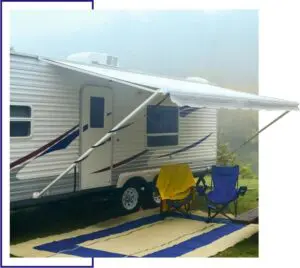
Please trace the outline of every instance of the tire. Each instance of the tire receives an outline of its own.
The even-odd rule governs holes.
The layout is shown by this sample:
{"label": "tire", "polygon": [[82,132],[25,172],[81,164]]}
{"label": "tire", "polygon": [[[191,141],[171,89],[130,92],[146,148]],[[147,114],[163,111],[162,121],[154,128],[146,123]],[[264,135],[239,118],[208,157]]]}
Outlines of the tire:
{"label": "tire", "polygon": [[143,208],[146,209],[152,208],[156,208],[160,206],[161,201],[157,188],[153,185],[146,187],[145,197],[143,201]]}
{"label": "tire", "polygon": [[126,184],[122,189],[120,196],[120,203],[122,211],[126,212],[127,213],[131,213],[136,211],[140,208],[140,204],[141,196],[140,187],[136,184]]}

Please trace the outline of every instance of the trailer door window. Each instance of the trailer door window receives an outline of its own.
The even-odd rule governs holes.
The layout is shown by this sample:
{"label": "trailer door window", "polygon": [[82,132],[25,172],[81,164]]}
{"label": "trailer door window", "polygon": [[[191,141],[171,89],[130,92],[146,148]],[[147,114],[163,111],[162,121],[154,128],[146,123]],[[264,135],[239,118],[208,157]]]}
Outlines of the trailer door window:
{"label": "trailer door window", "polygon": [[178,107],[168,106],[161,106],[149,105],[147,108],[147,144],[149,147],[164,146],[178,145]]}
{"label": "trailer door window", "polygon": [[27,137],[31,135],[31,116],[32,118],[31,112],[31,108],[30,106],[18,105],[10,105],[10,137]]}
{"label": "trailer door window", "polygon": [[90,100],[90,127],[93,128],[103,128],[104,126],[104,117],[105,105],[104,98],[102,97],[91,97]]}

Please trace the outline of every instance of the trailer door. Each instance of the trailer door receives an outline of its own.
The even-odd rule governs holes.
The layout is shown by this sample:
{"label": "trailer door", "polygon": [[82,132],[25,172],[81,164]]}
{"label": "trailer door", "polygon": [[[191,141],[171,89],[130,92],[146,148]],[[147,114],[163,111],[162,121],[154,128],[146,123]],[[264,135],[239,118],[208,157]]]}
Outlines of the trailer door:
{"label": "trailer door", "polygon": [[[87,86],[83,88],[81,95],[81,125],[80,146],[81,154],[85,152],[112,128],[112,89],[105,87]],[[111,172],[112,150],[111,142],[107,142],[100,146],[93,151],[90,156],[81,162],[80,170],[81,180],[81,189],[87,189],[111,185]]]}

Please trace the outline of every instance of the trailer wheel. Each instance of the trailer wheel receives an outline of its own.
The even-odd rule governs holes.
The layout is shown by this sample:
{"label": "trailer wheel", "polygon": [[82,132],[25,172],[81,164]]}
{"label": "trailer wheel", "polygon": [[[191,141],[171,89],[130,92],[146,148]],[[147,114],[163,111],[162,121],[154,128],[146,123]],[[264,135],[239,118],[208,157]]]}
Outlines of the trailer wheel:
{"label": "trailer wheel", "polygon": [[128,184],[123,187],[120,197],[120,201],[122,210],[123,210],[130,213],[138,210],[140,206],[140,188],[138,185],[134,184]]}
{"label": "trailer wheel", "polygon": [[143,203],[143,208],[146,209],[151,208],[155,208],[160,206],[161,200],[159,193],[156,187],[155,186],[155,180],[152,185],[148,186],[146,190],[145,199]]}

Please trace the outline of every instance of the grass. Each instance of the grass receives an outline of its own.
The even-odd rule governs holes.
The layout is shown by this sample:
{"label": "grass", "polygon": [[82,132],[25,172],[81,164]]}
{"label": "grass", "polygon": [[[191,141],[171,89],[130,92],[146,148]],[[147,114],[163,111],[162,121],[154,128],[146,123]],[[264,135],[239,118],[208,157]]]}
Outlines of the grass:
{"label": "grass", "polygon": [[233,247],[229,248],[226,250],[217,254],[213,257],[258,257],[259,255],[258,244],[259,236],[260,235],[256,234],[249,238],[237,244]]}

